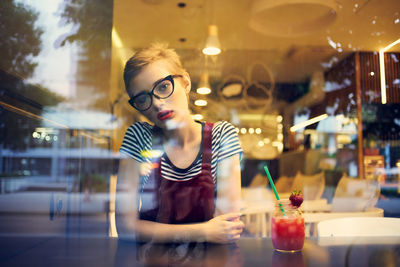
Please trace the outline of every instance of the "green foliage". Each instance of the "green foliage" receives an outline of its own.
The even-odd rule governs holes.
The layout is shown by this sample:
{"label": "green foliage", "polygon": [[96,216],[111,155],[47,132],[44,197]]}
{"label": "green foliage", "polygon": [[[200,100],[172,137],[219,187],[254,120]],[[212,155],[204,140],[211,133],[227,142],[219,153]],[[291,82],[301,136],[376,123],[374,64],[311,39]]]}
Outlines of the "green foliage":
{"label": "green foliage", "polygon": [[0,27],[0,52],[1,56],[0,63],[0,69],[7,71],[7,72],[17,74],[25,78],[30,77],[33,73],[37,63],[33,61],[33,57],[37,56],[41,50],[41,40],[40,38],[43,32],[41,28],[35,26],[35,23],[38,17],[38,13],[21,3],[16,3],[11,0],[2,0],[0,3],[0,16],[1,20]]}
{"label": "green foliage", "polygon": [[62,21],[69,24],[78,25],[78,29],[75,33],[65,37],[61,42],[61,46],[67,43],[74,43],[79,45],[83,52],[78,64],[78,69],[77,73],[79,81],[84,81],[85,85],[85,91],[92,91],[93,98],[88,99],[88,105],[96,109],[107,111],[110,105],[108,101],[109,85],[109,80],[111,69],[111,35],[113,20],[113,0],[98,1],[76,0],[65,0],[63,4],[63,10],[61,14]]}

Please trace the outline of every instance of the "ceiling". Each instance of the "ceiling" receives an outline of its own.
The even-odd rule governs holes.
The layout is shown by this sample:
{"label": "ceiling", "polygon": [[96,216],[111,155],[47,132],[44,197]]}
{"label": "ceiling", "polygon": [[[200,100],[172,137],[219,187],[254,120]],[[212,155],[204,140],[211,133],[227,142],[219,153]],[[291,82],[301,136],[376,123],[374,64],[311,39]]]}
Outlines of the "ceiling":
{"label": "ceiling", "polygon": [[[236,74],[246,76],[250,65],[259,61],[267,65],[271,72],[275,81],[292,83],[306,81],[314,71],[324,69],[321,63],[329,63],[332,57],[342,58],[353,50],[370,51],[376,51],[396,40],[400,37],[400,23],[395,23],[396,19],[400,18],[400,2],[396,0],[361,0],[357,1],[343,0],[335,2],[337,14],[332,24],[323,30],[309,34],[292,37],[278,37],[260,33],[252,29],[249,25],[252,16],[252,9],[257,1],[245,0],[184,0],[180,1],[158,0],[119,0],[114,2],[114,27],[122,41],[124,47],[133,50],[143,47],[154,41],[160,41],[167,42],[181,54],[183,62],[195,83],[204,67],[204,57],[201,53],[207,34],[207,24],[217,24],[219,31],[219,36],[223,52],[215,59],[207,61],[211,77],[219,81],[228,74]],[[295,23],[312,19],[312,12],[318,11],[306,6],[298,11],[285,7],[273,9],[269,14],[270,18],[279,22]],[[177,3],[185,3],[186,7],[180,8]],[[290,2],[290,0],[277,0],[283,2]]]}
{"label": "ceiling", "polygon": [[[201,74],[207,67],[213,92],[208,98],[209,105],[203,109],[190,104],[193,111],[203,114],[206,120],[214,121],[222,119],[226,119],[237,125],[263,128],[263,135],[256,138],[249,138],[254,144],[246,146],[252,150],[260,152],[264,158],[269,152],[272,159],[277,151],[268,142],[264,142],[265,146],[259,148],[258,143],[265,138],[280,141],[278,137],[282,131],[275,118],[289,108],[287,103],[269,97],[258,102],[247,95],[232,102],[226,101],[216,93],[228,79],[243,80],[246,85],[257,83],[266,84],[292,84],[307,83],[314,74],[328,69],[354,51],[377,51],[400,38],[400,0],[339,0],[270,0],[183,0],[179,1],[163,0],[114,0],[113,28],[113,67],[118,69],[112,78],[116,87],[122,88],[120,77],[124,63],[134,51],[155,42],[167,42],[171,47],[176,49],[191,77],[193,86],[197,85]],[[217,25],[222,52],[219,56],[205,57],[201,52],[207,36],[207,27],[210,23]],[[279,26],[285,25],[294,28],[300,23],[309,24],[304,29],[307,33],[293,30],[291,34],[281,34]],[[255,7],[264,1],[277,7],[258,14]],[[330,24],[326,26],[312,21],[325,12],[330,18]],[[249,23],[256,17],[266,25],[261,31]],[[391,50],[400,52],[400,45],[396,45]],[[325,3],[318,5],[308,5],[304,2]],[[198,94],[192,92],[192,99],[200,98]],[[296,3],[296,5],[278,6],[284,3]],[[335,12],[325,6],[329,2]],[[306,105],[311,103],[303,99],[302,104]],[[114,42],[115,36],[119,37],[118,42]],[[244,134],[241,139],[245,141]]]}

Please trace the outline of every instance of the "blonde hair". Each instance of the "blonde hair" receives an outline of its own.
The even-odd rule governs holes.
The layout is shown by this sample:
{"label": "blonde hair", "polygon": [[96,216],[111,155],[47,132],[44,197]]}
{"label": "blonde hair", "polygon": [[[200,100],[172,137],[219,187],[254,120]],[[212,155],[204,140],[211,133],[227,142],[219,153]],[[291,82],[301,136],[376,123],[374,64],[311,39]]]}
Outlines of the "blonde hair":
{"label": "blonde hair", "polygon": [[167,60],[168,62],[174,69],[178,74],[182,74],[186,71],[182,66],[179,56],[174,49],[168,48],[168,44],[164,43],[154,43],[147,47],[140,50],[131,57],[126,63],[123,74],[124,78],[125,88],[128,93],[129,91],[129,85],[132,79],[136,77],[144,67],[156,61],[161,60]]}

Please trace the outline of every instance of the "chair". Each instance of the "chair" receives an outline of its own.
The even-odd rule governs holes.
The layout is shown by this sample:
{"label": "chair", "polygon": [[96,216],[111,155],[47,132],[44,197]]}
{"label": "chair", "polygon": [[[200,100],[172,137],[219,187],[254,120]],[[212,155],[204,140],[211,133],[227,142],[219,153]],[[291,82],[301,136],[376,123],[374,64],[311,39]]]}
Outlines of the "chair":
{"label": "chair", "polygon": [[[283,195],[284,194],[290,194],[294,178],[292,177],[282,176],[276,181],[275,185],[276,189],[282,198],[284,198]],[[282,197],[281,195],[282,193]]]}
{"label": "chair", "polygon": [[368,237],[377,236],[400,236],[400,218],[378,217],[348,217],[346,218],[340,218],[322,221],[318,223],[317,228],[319,237],[345,237],[364,236]]}
{"label": "chair", "polygon": [[353,212],[364,211],[373,207],[374,207],[378,200],[380,193],[380,189],[379,185],[376,181],[363,179],[351,178],[344,175],[340,180],[335,191],[334,196],[332,202],[332,212]]}
{"label": "chair", "polygon": [[292,185],[292,190],[290,191],[297,190],[302,190],[304,200],[315,200],[320,199],[324,191],[325,187],[325,179],[324,172],[321,172],[317,174],[313,175],[305,175],[300,172],[297,172]]}

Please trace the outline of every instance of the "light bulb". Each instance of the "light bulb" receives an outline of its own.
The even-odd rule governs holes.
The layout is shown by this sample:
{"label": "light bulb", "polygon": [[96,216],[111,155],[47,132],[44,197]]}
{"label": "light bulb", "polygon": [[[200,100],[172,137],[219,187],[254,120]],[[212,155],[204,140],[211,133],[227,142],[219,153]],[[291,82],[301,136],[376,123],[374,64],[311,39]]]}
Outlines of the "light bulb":
{"label": "light bulb", "polygon": [[193,103],[197,106],[206,106],[207,105],[207,101],[206,100],[198,99],[200,100],[197,100]]}

